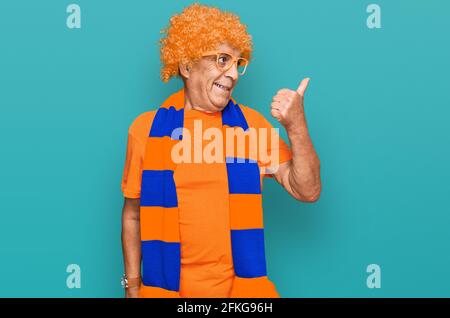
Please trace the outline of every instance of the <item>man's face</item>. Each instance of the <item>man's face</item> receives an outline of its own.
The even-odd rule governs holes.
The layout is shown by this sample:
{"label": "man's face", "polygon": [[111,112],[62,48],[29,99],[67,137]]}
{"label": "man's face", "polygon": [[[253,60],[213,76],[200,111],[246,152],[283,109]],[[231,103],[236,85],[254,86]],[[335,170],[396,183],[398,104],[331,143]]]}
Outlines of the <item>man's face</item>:
{"label": "man's face", "polygon": [[[216,55],[203,57],[196,63],[195,63],[190,71],[187,86],[192,103],[201,108],[207,112],[215,112],[223,110],[230,100],[232,92],[237,82],[239,74],[238,73],[236,63],[230,68],[224,72],[219,69],[216,65]],[[239,58],[241,52],[227,44],[223,44],[217,47],[217,51],[227,53]]]}

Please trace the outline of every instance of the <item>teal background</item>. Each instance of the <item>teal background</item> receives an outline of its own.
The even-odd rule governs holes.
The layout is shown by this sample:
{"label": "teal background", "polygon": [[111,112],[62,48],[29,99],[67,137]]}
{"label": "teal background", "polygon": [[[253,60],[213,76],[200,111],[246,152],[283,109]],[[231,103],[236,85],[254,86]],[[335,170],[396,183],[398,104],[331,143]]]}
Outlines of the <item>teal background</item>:
{"label": "teal background", "polygon": [[[296,88],[302,77],[312,77],[305,104],[310,132],[321,159],[323,191],[319,202],[311,205],[293,200],[273,179],[265,182],[264,198],[267,254],[269,273],[283,297],[450,297],[449,211],[450,107],[449,86],[450,58],[450,1],[373,1],[382,7],[382,29],[368,29],[366,25],[368,1],[201,1],[237,13],[248,26],[255,43],[255,59],[235,90],[235,99],[259,110],[277,126],[269,111],[272,96],[281,88]],[[120,184],[123,168],[128,127],[136,116],[159,105],[170,94],[182,86],[178,79],[165,84],[159,80],[159,33],[170,17],[192,1],[73,1],[81,6],[82,29],[66,28],[66,8],[70,1],[1,1],[0,5],[0,127],[1,149],[0,296],[7,297],[122,297],[119,279],[123,271],[120,239],[122,198]],[[72,262],[82,266],[81,289],[67,289],[66,284],[66,266]],[[381,265],[381,290],[366,287],[366,266],[373,263]]]}

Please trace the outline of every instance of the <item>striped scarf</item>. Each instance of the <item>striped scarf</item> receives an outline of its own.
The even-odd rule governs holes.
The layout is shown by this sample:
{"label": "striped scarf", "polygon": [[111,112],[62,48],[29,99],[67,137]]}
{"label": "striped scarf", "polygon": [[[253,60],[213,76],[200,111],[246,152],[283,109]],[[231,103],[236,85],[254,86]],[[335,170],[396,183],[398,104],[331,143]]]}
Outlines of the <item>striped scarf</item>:
{"label": "striped scarf", "polygon": [[[155,115],[146,144],[142,173],[140,207],[141,228],[142,282],[143,297],[181,297],[179,292],[181,263],[178,201],[174,174],[177,164],[172,161],[171,149],[179,140],[171,138],[173,130],[183,128],[184,118],[184,88],[169,97],[160,107]],[[227,157],[225,161],[228,181],[231,242],[232,257],[235,275],[230,297],[279,297],[274,287],[267,276],[264,246],[264,239],[261,186],[259,167],[256,161],[248,158]],[[232,98],[221,113],[223,127],[241,127],[245,132],[249,127],[240,106]]]}

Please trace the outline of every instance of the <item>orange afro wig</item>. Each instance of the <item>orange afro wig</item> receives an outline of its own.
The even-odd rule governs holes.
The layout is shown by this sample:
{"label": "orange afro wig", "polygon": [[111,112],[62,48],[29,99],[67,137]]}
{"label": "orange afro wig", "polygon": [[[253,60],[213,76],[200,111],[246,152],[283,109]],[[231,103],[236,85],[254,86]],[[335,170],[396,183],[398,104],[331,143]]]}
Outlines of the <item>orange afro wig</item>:
{"label": "orange afro wig", "polygon": [[252,36],[248,34],[246,25],[241,23],[239,17],[232,13],[222,11],[217,8],[194,3],[184,9],[181,14],[177,14],[171,17],[169,25],[160,32],[166,35],[160,41],[160,56],[162,64],[161,73],[161,79],[167,83],[172,76],[179,76],[179,62],[190,65],[201,57],[202,53],[207,51],[214,50],[221,44],[226,43],[241,51],[241,56],[249,60],[253,49]]}

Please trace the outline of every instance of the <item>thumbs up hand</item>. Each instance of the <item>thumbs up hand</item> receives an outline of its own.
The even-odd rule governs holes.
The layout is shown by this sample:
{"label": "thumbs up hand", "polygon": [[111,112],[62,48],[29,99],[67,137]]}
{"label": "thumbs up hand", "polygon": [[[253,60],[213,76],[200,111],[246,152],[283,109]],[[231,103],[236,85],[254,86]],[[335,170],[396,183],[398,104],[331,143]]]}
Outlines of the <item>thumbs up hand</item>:
{"label": "thumbs up hand", "polygon": [[296,90],[284,89],[279,90],[272,100],[271,107],[271,115],[279,121],[285,128],[287,130],[294,128],[296,124],[300,122],[301,119],[304,114],[304,95],[308,85],[310,79],[305,77],[301,82]]}

